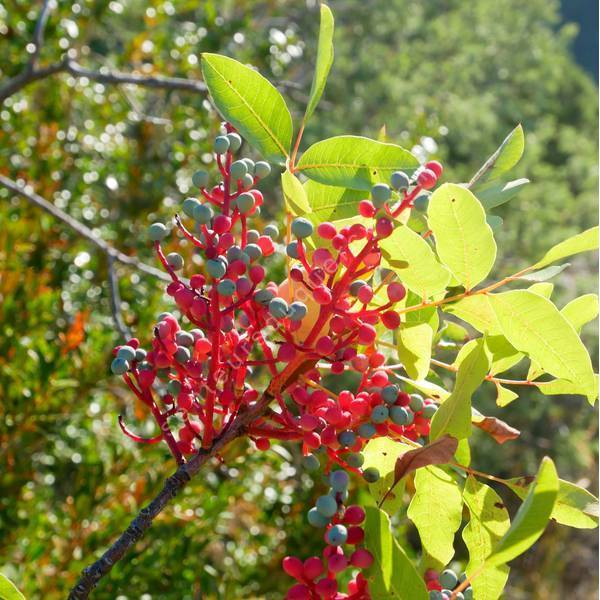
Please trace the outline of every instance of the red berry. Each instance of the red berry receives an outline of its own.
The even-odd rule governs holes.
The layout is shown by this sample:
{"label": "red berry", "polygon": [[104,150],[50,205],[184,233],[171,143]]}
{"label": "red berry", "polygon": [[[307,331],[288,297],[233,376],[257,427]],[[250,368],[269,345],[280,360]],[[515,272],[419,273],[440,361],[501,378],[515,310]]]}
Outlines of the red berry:
{"label": "red berry", "polygon": [[266,438],[258,438],[255,443],[257,448],[262,451],[267,451],[270,447],[270,441]]}
{"label": "red berry", "polygon": [[318,304],[322,305],[326,305],[331,303],[332,299],[331,291],[325,286],[322,285],[317,287],[313,291],[313,295],[314,299]]}
{"label": "red berry", "polygon": [[388,311],[381,315],[381,320],[384,326],[388,329],[393,330],[397,329],[400,325],[400,317],[398,313],[394,311]]}
{"label": "red berry", "polygon": [[303,571],[303,565],[302,561],[298,558],[293,556],[287,556],[283,559],[282,564],[283,570],[289,575],[295,578],[299,578],[302,577]]}
{"label": "red berry", "polygon": [[376,213],[376,209],[370,200],[363,200],[359,202],[358,208],[360,215],[366,218],[372,218]]}
{"label": "red berry", "polygon": [[350,557],[350,561],[353,566],[364,569],[369,568],[373,562],[373,557],[371,553],[367,550],[361,548],[356,550]]}
{"label": "red berry", "polygon": [[376,230],[377,234],[380,238],[385,238],[389,237],[392,233],[394,228],[392,221],[386,217],[382,217],[377,220],[376,226]]}
{"label": "red berry", "polygon": [[398,302],[402,300],[406,295],[406,288],[402,284],[397,282],[392,282],[387,287],[387,293],[388,299],[392,302]]}
{"label": "red berry", "polygon": [[221,234],[227,232],[231,229],[231,218],[225,215],[220,214],[214,217],[213,222],[213,228],[215,232]]}
{"label": "red berry", "polygon": [[330,240],[334,238],[337,234],[337,230],[333,224],[329,222],[323,222],[317,227],[317,231],[318,235],[324,239]]}
{"label": "red berry", "polygon": [[321,559],[317,557],[310,557],[304,561],[303,568],[303,573],[306,578],[310,580],[314,580],[317,577],[322,574],[324,568]]}
{"label": "red berry", "polygon": [[364,521],[366,515],[363,508],[357,505],[352,505],[347,507],[344,513],[343,519],[345,523],[353,525],[357,525]]}
{"label": "red berry", "polygon": [[430,161],[425,164],[425,168],[433,172],[436,176],[438,178],[440,177],[443,171],[443,167],[440,162],[436,161]]}
{"label": "red berry", "polygon": [[426,169],[419,174],[417,181],[419,185],[425,189],[431,189],[435,184],[437,180],[436,174],[432,170]]}

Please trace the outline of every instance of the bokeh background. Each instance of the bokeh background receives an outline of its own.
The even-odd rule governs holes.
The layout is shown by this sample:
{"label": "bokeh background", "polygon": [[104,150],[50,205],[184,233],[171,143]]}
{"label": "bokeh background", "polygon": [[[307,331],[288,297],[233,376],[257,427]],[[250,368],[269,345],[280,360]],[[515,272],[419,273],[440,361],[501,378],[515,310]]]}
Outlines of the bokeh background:
{"label": "bokeh background", "polygon": [[[330,0],[336,19],[336,57],[323,100],[307,131],[305,142],[346,132],[376,137],[385,124],[388,139],[445,162],[447,180],[465,181],[519,121],[526,131],[526,154],[514,173],[533,182],[499,212],[505,223],[496,234],[501,252],[498,272],[506,274],[533,261],[555,242],[597,223],[597,3],[587,1],[527,0]],[[174,465],[163,447],[136,447],[120,434],[115,417],[122,413],[141,431],[148,422],[120,381],[109,375],[110,349],[120,338],[111,315],[107,257],[59,221],[4,188],[0,190],[0,568],[31,598],[62,599],[86,563],[106,547],[159,487]],[[0,105],[0,174],[24,183],[128,254],[154,264],[144,233],[149,222],[170,216],[189,191],[192,171],[211,162],[210,145],[219,123],[203,93],[107,84],[62,72],[24,87]],[[296,449],[279,445],[264,454],[239,441],[218,465],[190,484],[131,554],[115,568],[93,597],[100,599],[281,598],[289,582],[278,566],[286,553],[307,555],[319,536],[306,536],[304,512],[321,484],[300,471]],[[57,3],[49,17],[39,64],[47,66],[73,50],[83,67],[200,79],[200,52],[220,52],[254,64],[283,91],[298,116],[302,114],[312,74],[318,27],[318,5],[310,0],[81,0]],[[483,437],[473,438],[474,467],[502,476],[532,474],[546,452],[556,460],[561,476],[597,491],[597,414],[579,397],[547,397],[530,393],[502,411],[503,418],[524,431],[520,439],[499,448]],[[597,599],[597,533],[551,527],[532,551],[513,565],[506,599]],[[24,70],[41,3],[28,0],[1,0],[0,5],[0,85]],[[159,281],[135,269],[116,264],[123,318],[134,333],[147,340],[154,315],[168,307]],[[558,278],[553,296],[560,306],[578,294],[597,290],[597,259],[590,255],[573,259],[571,269]],[[281,198],[276,175],[262,185],[267,198],[266,218],[280,218]],[[416,548],[416,534],[401,514],[396,521],[399,534]],[[596,357],[596,322],[584,329],[584,339]],[[497,415],[493,397],[478,398],[485,411]],[[459,543],[457,560],[466,559]]]}

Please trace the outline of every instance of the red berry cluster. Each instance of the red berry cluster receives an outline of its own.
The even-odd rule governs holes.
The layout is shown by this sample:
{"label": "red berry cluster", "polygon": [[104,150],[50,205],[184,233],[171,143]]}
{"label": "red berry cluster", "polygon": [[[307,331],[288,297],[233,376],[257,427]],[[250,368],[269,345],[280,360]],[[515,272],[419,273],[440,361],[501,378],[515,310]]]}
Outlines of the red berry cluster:
{"label": "red berry cluster", "polygon": [[[215,438],[227,430],[244,409],[266,399],[274,404],[244,429],[259,449],[267,450],[271,439],[301,441],[306,465],[330,473],[333,464],[343,468],[330,474],[333,493],[315,507],[320,517],[309,514],[310,524],[326,527],[327,546],[322,559],[286,559],[284,569],[299,581],[288,593],[288,598],[369,598],[366,580],[360,574],[353,579],[346,593],[338,590],[336,575],[347,568],[367,568],[372,558],[366,549],[358,548],[347,556],[342,546],[362,543],[362,508],[342,506],[348,491],[340,487],[340,474],[355,473],[372,483],[380,476],[375,468],[363,468],[362,449],[369,439],[382,436],[415,440],[426,436],[437,404],[416,394],[410,395],[391,380],[392,372],[377,345],[379,326],[393,331],[401,325],[401,310],[408,292],[392,271],[382,274],[380,242],[394,233],[398,216],[435,184],[443,168],[433,160],[411,177],[401,171],[393,174],[390,185],[379,183],[358,206],[359,215],[349,224],[319,223],[316,228],[310,220],[300,217],[292,221],[285,246],[274,223],[259,230],[250,228],[250,220],[260,214],[263,197],[256,185],[271,172],[268,163],[234,158],[243,141],[228,123],[215,142],[216,162],[223,181],[210,188],[208,172],[198,171],[192,179],[200,194],[183,202],[183,212],[190,222],[175,217],[175,226],[199,256],[202,271],[183,277],[184,258],[176,252],[165,254],[162,243],[169,233],[164,223],[154,223],[149,230],[158,258],[172,280],[165,290],[174,300],[181,316],[163,312],[156,323],[151,346],[146,352],[135,338],[114,349],[113,372],[122,376],[132,392],[148,407],[161,429],[153,439],[137,436],[120,421],[124,433],[143,444],[165,441],[179,464],[200,448],[210,448]],[[284,250],[288,259],[288,275],[283,282],[268,281],[261,260]],[[333,393],[323,383],[323,374],[342,374],[346,370],[361,374],[357,389]],[[270,384],[263,388],[257,369],[267,372]],[[323,466],[316,453],[325,457]]]}

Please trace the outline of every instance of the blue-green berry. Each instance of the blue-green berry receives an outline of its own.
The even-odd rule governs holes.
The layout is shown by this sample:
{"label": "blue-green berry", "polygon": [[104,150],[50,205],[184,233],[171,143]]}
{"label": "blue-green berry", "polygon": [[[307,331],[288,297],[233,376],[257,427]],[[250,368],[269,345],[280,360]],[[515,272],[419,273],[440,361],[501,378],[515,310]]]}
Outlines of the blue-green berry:
{"label": "blue-green berry", "polygon": [[206,263],[206,270],[213,278],[218,279],[222,278],[226,272],[226,267],[223,261],[215,259],[209,259]]}
{"label": "blue-green berry", "polygon": [[260,237],[260,233],[256,230],[252,229],[247,231],[247,243],[256,243]]}
{"label": "blue-green berry", "polygon": [[246,163],[247,169],[248,174],[254,174],[255,172],[255,167],[256,167],[255,163],[252,159],[248,158],[241,159]]}
{"label": "blue-green berry", "polygon": [[389,416],[389,409],[384,405],[378,405],[373,408],[371,414],[371,420],[377,424],[385,422]]}
{"label": "blue-green berry", "polygon": [[195,207],[201,204],[198,199],[193,197],[190,197],[185,199],[182,206],[184,214],[185,214],[192,219],[194,215],[194,211]]}
{"label": "blue-green berry", "polygon": [[384,401],[388,404],[394,404],[398,396],[399,390],[399,386],[391,384],[384,387],[381,392],[381,395]]}
{"label": "blue-green berry", "polygon": [[193,209],[193,215],[194,220],[201,224],[206,224],[210,222],[214,215],[213,209],[207,204],[198,203]]}
{"label": "blue-green berry", "polygon": [[233,132],[226,135],[226,136],[229,141],[229,150],[232,152],[237,152],[240,148],[242,144],[242,139],[239,134]]}
{"label": "blue-green berry", "polygon": [[213,148],[216,154],[223,154],[227,152],[229,148],[230,144],[229,139],[225,136],[219,136],[215,138],[215,139]]}
{"label": "blue-green berry", "polygon": [[410,184],[410,180],[409,176],[405,173],[401,171],[397,171],[392,174],[391,179],[391,186],[397,190],[403,190],[408,188]]}
{"label": "blue-green berry", "polygon": [[455,595],[455,600],[465,600],[465,595],[461,592],[457,592]]}
{"label": "blue-green berry", "polygon": [[303,239],[308,237],[312,235],[314,228],[312,224],[309,220],[302,217],[298,217],[292,222],[291,229],[293,235],[299,239]]}
{"label": "blue-green berry", "polygon": [[318,458],[312,454],[305,455],[302,460],[302,463],[305,469],[309,471],[317,471],[320,467],[320,463]]}
{"label": "blue-green berry", "polygon": [[368,439],[374,436],[376,432],[375,426],[371,423],[364,423],[359,426],[358,431],[359,436],[363,438]]}
{"label": "blue-green berry", "polygon": [[271,315],[277,319],[281,319],[286,317],[288,313],[289,309],[287,302],[281,298],[275,297],[269,302],[268,309]]}
{"label": "blue-green berry", "polygon": [[271,172],[271,167],[268,162],[262,161],[258,161],[255,165],[255,175],[260,178],[267,177]]}
{"label": "blue-green berry", "polygon": [[147,352],[143,349],[142,348],[138,348],[135,352],[135,360],[138,362],[144,361],[147,355]]}
{"label": "blue-green berry", "polygon": [[458,583],[458,578],[456,574],[450,569],[446,569],[440,574],[439,578],[439,582],[442,587],[451,590],[455,588]]}
{"label": "blue-green berry", "polygon": [[374,185],[371,189],[371,195],[373,204],[378,208],[382,207],[391,197],[391,192],[390,188],[387,184],[383,183],[379,183]]}
{"label": "blue-green berry", "polygon": [[245,193],[240,194],[235,201],[237,207],[240,213],[245,214],[250,212],[254,206],[255,202],[254,196],[248,192],[243,192]]}
{"label": "blue-green berry", "polygon": [[299,258],[298,245],[297,241],[292,241],[287,245],[286,249],[286,253],[290,258],[297,259]]}
{"label": "blue-green berry", "polygon": [[405,407],[395,406],[390,407],[390,417],[393,423],[397,425],[406,425],[410,422],[409,411]]}
{"label": "blue-green berry", "polygon": [[203,170],[197,170],[192,176],[192,182],[194,186],[200,188],[204,188],[208,186],[209,180],[209,173]]}
{"label": "blue-green berry", "polygon": [[262,251],[259,245],[252,243],[248,243],[245,248],[244,251],[251,261],[255,261],[262,256]]}
{"label": "blue-green berry", "polygon": [[174,356],[176,361],[180,363],[184,363],[190,360],[191,356],[190,350],[186,347],[182,346],[178,346],[177,350],[175,352]]}
{"label": "blue-green berry", "polygon": [[438,409],[437,405],[432,403],[425,405],[422,410],[422,413],[425,418],[430,419],[434,416]]}
{"label": "blue-green berry", "polygon": [[231,262],[242,259],[243,252],[241,248],[238,246],[231,246],[227,251],[226,255],[229,262]]}
{"label": "blue-green berry", "polygon": [[316,507],[312,507],[308,512],[307,516],[309,524],[315,527],[322,528],[328,524],[330,519],[322,514],[322,513],[318,511]]}
{"label": "blue-green berry", "polygon": [[380,476],[379,470],[377,468],[373,467],[369,467],[363,471],[363,478],[369,483],[374,483],[379,480]]}
{"label": "blue-green berry", "polygon": [[265,305],[269,304],[274,297],[274,293],[270,290],[265,288],[257,291],[254,296],[255,301],[261,304]]}
{"label": "blue-green berry", "polygon": [[271,239],[276,240],[279,236],[279,231],[278,227],[274,224],[270,224],[265,227],[263,234],[269,236]]}
{"label": "blue-green berry", "polygon": [[300,321],[306,316],[307,312],[307,308],[304,303],[299,301],[294,301],[296,302],[291,303],[289,307],[289,312],[287,316],[292,321]]}
{"label": "blue-green berry", "polygon": [[473,588],[470,586],[466,588],[463,593],[464,600],[473,600],[474,597],[473,592]]}
{"label": "blue-green berry", "polygon": [[153,241],[161,241],[168,235],[168,229],[163,223],[157,222],[151,225],[148,229],[148,234],[149,238]]}
{"label": "blue-green berry", "polygon": [[174,270],[179,270],[183,268],[184,264],[184,260],[182,256],[175,252],[167,254],[166,258],[168,265]]}
{"label": "blue-green berry", "polygon": [[223,296],[230,297],[235,293],[236,289],[236,285],[232,280],[228,279],[224,279],[219,282],[217,287],[218,293]]}
{"label": "blue-green berry", "polygon": [[420,411],[423,407],[424,405],[424,401],[422,396],[418,394],[411,394],[410,397],[409,407],[415,412],[416,412]]}
{"label": "blue-green berry", "polygon": [[333,546],[338,546],[342,545],[346,542],[348,533],[346,527],[340,524],[337,524],[332,526],[329,530],[326,535],[326,539],[329,544]]}
{"label": "blue-green berry", "polygon": [[135,360],[135,349],[129,346],[125,345],[120,348],[117,353],[116,357],[129,362]]}
{"label": "blue-green berry", "polygon": [[175,335],[175,340],[177,345],[189,347],[193,345],[195,340],[193,334],[186,331],[180,330]]}
{"label": "blue-green berry", "polygon": [[341,470],[337,470],[330,473],[329,482],[334,491],[338,492],[342,492],[346,490],[348,486],[349,482],[349,476],[345,471]]}
{"label": "blue-green berry", "polygon": [[346,447],[353,446],[356,442],[356,434],[350,430],[339,432],[338,436],[338,440],[341,446]]}
{"label": "blue-green berry", "polygon": [[429,202],[429,194],[423,193],[419,193],[413,201],[413,205],[416,211],[423,213],[427,211]]}
{"label": "blue-green berry", "polygon": [[230,172],[231,178],[235,181],[242,178],[247,172],[247,166],[245,162],[241,160],[239,160],[232,163],[230,168]]}
{"label": "blue-green berry", "polygon": [[254,177],[250,173],[246,173],[241,179],[240,177],[241,187],[244,189],[248,189],[252,187],[254,183]]}
{"label": "blue-green berry", "polygon": [[329,518],[334,516],[337,512],[338,508],[337,501],[330,495],[323,495],[318,498],[316,502],[316,509],[324,516]]}
{"label": "blue-green berry", "polygon": [[121,358],[115,358],[112,362],[110,367],[112,372],[117,375],[121,375],[125,373],[129,370],[129,362]]}
{"label": "blue-green berry", "polygon": [[429,600],[444,600],[444,597],[441,591],[437,590],[432,590],[430,591],[429,592]]}

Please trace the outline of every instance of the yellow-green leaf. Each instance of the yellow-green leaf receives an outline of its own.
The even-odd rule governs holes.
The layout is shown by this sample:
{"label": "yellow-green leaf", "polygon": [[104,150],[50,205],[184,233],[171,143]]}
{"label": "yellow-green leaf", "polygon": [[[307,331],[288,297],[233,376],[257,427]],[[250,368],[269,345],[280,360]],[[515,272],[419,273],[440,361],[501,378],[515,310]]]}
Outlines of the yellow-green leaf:
{"label": "yellow-green leaf", "polygon": [[301,216],[311,212],[311,208],[307,199],[305,190],[301,183],[290,171],[286,169],[281,176],[282,189],[286,206],[286,210],[297,216]]}
{"label": "yellow-green leaf", "polygon": [[427,376],[430,366],[433,335],[433,331],[431,327],[428,323],[403,323],[398,331],[398,356],[410,378],[417,379],[423,379]]}
{"label": "yellow-green leaf", "polygon": [[552,514],[559,489],[559,482],[555,466],[550,458],[546,457],[542,460],[534,485],[532,484],[524,501],[516,514],[511,526],[499,542],[486,562],[486,566],[497,566],[509,562],[529,549],[541,536]]}
{"label": "yellow-green leaf", "polygon": [[511,390],[506,388],[499,384],[496,384],[497,394],[496,404],[501,407],[507,406],[510,403],[518,398],[518,394]]}
{"label": "yellow-green leaf", "polygon": [[375,561],[366,573],[369,578],[369,586],[372,597],[384,600],[428,600],[428,593],[423,578],[417,571],[412,562],[393,537],[391,531],[389,518],[386,513],[377,508],[366,506],[365,539],[365,546],[373,555]]}
{"label": "yellow-green leaf", "polygon": [[598,249],[598,240],[599,228],[596,226],[565,240],[556,245],[547,252],[542,259],[532,266],[532,268],[539,269],[551,263],[566,257],[583,252],[590,251]]}
{"label": "yellow-green leaf", "polygon": [[442,435],[448,434],[458,439],[467,438],[471,432],[471,396],[483,381],[488,372],[490,360],[483,338],[478,338],[468,355],[464,357],[458,368],[455,385],[451,394],[439,407],[431,422],[430,439],[434,440]]}
{"label": "yellow-green leaf", "polygon": [[417,159],[407,150],[397,145],[385,143],[358,136],[339,136],[320,141],[309,147],[298,162],[296,170],[303,173],[309,178],[324,184],[351,188],[358,190],[369,190],[375,182],[388,182],[394,171],[401,170],[411,173],[419,166]]}
{"label": "yellow-green leaf", "polygon": [[472,476],[468,476],[463,491],[463,498],[470,514],[470,520],[462,532],[462,536],[469,552],[469,561],[465,570],[469,578],[477,574],[471,583],[475,597],[479,600],[497,600],[500,596],[508,578],[509,568],[505,565],[483,567],[486,559],[491,553],[493,548],[508,530],[510,526],[509,515],[502,500],[492,488],[480,482]]}
{"label": "yellow-green leaf", "polygon": [[352,218],[356,218],[358,214],[358,202],[366,197],[364,192],[335,186],[327,186],[311,180],[307,180],[303,185],[307,199],[312,211],[310,218],[316,226],[323,221],[330,221],[335,222]]}
{"label": "yellow-green leaf", "polygon": [[384,260],[384,265],[395,271],[405,286],[421,298],[427,298],[444,292],[450,280],[451,275],[448,269],[439,262],[431,248],[423,238],[406,226],[397,226],[389,237],[380,242],[380,246]]}
{"label": "yellow-green leaf", "polygon": [[223,118],[233,124],[243,137],[260,152],[262,156],[268,160],[279,163],[284,163],[290,149],[293,129],[291,116],[283,98],[276,88],[266,79],[256,71],[228,57],[209,53],[203,53],[201,62],[203,77],[215,105]]}
{"label": "yellow-green leaf", "polygon": [[482,333],[486,333],[490,335],[501,334],[501,329],[500,324],[492,307],[488,295],[479,294],[465,297],[454,303],[442,306],[444,311],[454,315],[466,322]]}
{"label": "yellow-green leaf", "polygon": [[25,600],[25,597],[9,579],[4,575],[0,572],[0,600]]}
{"label": "yellow-green leaf", "polygon": [[437,253],[441,260],[452,272],[460,284],[464,285],[467,290],[471,289],[488,275],[495,261],[496,255],[496,245],[491,228],[487,223],[485,212],[481,204],[469,190],[461,186],[453,184],[444,184],[431,195],[428,210],[428,223],[435,237]]}
{"label": "yellow-green leaf", "polygon": [[588,294],[574,299],[561,309],[561,313],[573,326],[578,333],[586,323],[596,319],[599,311],[598,296],[595,294]]}
{"label": "yellow-green leaf", "polygon": [[596,383],[590,358],[574,328],[548,299],[527,290],[514,290],[508,292],[488,295],[505,337],[518,350],[524,352],[545,371],[557,377],[579,383],[585,391],[589,401],[593,404],[596,396]]}
{"label": "yellow-green leaf", "polygon": [[448,564],[454,555],[454,536],[462,521],[462,510],[463,504],[461,491],[453,476],[440,467],[431,466],[417,470],[414,481],[416,490],[408,509],[408,517],[417,527],[423,549],[423,561],[425,565],[440,569]]}
{"label": "yellow-green leaf", "polygon": [[320,12],[320,26],[315,69],[307,106],[304,119],[306,122],[311,117],[323,93],[327,79],[334,57],[333,37],[334,31],[334,20],[332,12],[327,5],[321,3]]}

